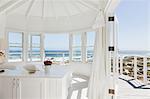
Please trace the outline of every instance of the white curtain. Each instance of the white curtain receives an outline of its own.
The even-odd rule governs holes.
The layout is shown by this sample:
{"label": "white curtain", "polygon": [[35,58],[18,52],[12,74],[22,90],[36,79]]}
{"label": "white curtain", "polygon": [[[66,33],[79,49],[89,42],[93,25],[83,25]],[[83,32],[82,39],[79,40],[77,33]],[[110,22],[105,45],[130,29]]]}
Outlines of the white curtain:
{"label": "white curtain", "polygon": [[90,78],[89,87],[88,95],[88,99],[107,99],[106,94],[107,93],[106,86],[106,75],[105,60],[105,52],[104,41],[102,28],[100,28],[98,32],[96,34],[95,48],[94,51],[94,58],[92,66],[92,73]]}
{"label": "white curtain", "polygon": [[105,24],[104,14],[103,10],[100,10],[100,11],[97,16],[95,20],[94,25],[92,27],[93,29],[97,29],[104,26]]}

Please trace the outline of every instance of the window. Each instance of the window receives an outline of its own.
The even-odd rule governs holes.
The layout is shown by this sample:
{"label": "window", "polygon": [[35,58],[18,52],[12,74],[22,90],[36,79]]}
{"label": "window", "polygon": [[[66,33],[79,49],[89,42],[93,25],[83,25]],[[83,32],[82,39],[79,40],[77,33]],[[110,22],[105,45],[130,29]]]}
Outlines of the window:
{"label": "window", "polygon": [[69,61],[69,34],[64,33],[60,34],[47,34],[49,33],[45,34],[44,42],[45,52],[45,59],[53,59],[53,63],[59,64],[62,63],[68,63]]}
{"label": "window", "polygon": [[82,39],[82,33],[75,33],[77,34],[73,34],[73,38],[72,47],[72,61],[74,61],[81,62],[82,60],[82,54],[81,56],[82,52],[82,42],[81,37]]}
{"label": "window", "polygon": [[95,36],[95,32],[87,32],[87,41],[86,54],[87,54],[86,57],[87,55],[86,61],[89,62],[93,62],[93,56],[94,50]]}
{"label": "window", "polygon": [[23,33],[15,32],[9,32],[8,35],[8,45],[9,49],[8,54],[8,61],[11,62],[18,62],[23,61]]}
{"label": "window", "polygon": [[[9,62],[13,62],[28,61],[28,62],[42,61],[43,58],[49,59],[53,59],[54,62],[59,63],[69,63],[69,59],[75,62],[92,62],[93,60],[93,54],[95,38],[95,32],[80,33],[76,33],[70,34],[70,38],[69,37],[69,33],[55,34],[50,34],[46,33],[43,37],[43,34],[33,33],[28,35],[18,32],[9,32],[8,37],[8,44],[9,48],[8,55],[8,60]],[[24,42],[22,41],[26,41],[27,38],[27,42],[22,43]],[[45,58],[44,55],[44,51],[45,53]],[[27,52],[26,54],[26,50],[27,48]],[[69,58],[69,54],[70,52],[70,56]],[[24,37],[25,39],[25,40],[23,39]],[[69,42],[70,39],[70,43]]]}
{"label": "window", "polygon": [[85,62],[83,63],[89,62],[93,62],[93,54],[95,38],[95,32],[88,32],[84,33],[74,33],[70,35],[71,40],[72,39],[71,43],[72,41],[71,45],[72,43],[72,61],[77,62]]}
{"label": "window", "polygon": [[41,35],[36,34],[33,34],[29,35],[29,40],[28,44],[29,42],[28,47],[28,61],[41,61],[42,60],[41,49]]}

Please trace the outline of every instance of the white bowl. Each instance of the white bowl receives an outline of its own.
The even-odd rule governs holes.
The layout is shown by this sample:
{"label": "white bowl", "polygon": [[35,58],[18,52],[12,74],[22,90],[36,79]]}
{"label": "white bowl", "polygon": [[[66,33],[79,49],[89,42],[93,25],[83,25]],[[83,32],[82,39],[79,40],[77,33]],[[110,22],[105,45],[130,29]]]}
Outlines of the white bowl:
{"label": "white bowl", "polygon": [[24,66],[24,69],[31,73],[34,72],[36,72],[38,70],[35,65],[31,64],[27,64],[29,65]]}

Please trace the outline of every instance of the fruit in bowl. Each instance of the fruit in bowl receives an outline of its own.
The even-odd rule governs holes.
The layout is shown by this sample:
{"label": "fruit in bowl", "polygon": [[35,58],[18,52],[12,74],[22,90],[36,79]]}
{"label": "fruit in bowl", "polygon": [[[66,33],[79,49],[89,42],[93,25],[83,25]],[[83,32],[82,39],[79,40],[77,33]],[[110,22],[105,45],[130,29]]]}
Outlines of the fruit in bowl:
{"label": "fruit in bowl", "polygon": [[52,61],[48,59],[49,60],[45,60],[44,63],[45,67],[47,65],[52,65]]}

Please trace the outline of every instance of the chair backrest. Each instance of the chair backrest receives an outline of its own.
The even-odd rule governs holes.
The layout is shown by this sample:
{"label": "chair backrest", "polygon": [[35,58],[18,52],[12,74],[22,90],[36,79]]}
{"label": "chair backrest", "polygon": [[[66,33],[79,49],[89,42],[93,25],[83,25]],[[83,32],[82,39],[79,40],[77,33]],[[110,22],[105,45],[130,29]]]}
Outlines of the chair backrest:
{"label": "chair backrest", "polygon": [[71,62],[73,63],[69,63],[71,64],[69,65],[73,73],[84,75],[89,77],[91,73],[91,69],[92,65],[88,63],[81,63]]}

